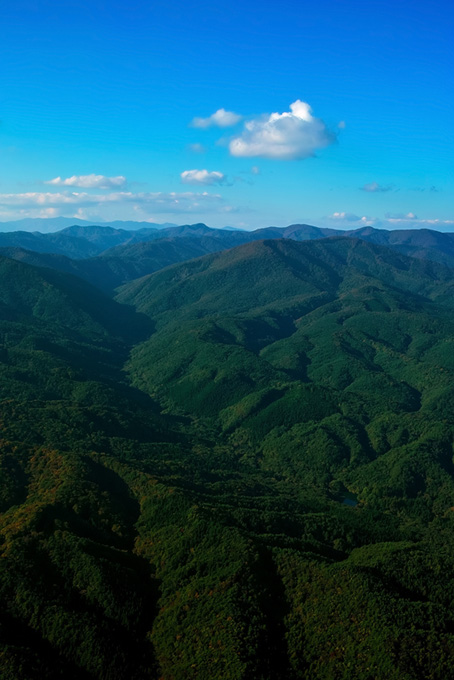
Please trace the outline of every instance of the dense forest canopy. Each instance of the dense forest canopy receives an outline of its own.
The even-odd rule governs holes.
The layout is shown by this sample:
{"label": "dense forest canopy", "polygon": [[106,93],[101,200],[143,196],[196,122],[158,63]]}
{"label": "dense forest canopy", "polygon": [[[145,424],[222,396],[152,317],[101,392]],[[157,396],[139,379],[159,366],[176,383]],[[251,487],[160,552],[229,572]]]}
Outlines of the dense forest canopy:
{"label": "dense forest canopy", "polygon": [[77,227],[50,235],[34,235],[40,244],[2,233],[0,265],[0,483],[0,670],[4,680],[100,679],[353,680],[440,680],[454,676],[454,382],[454,280],[452,235],[432,232],[414,234],[373,230],[342,236],[305,225],[248,233],[207,229],[204,224],[138,233],[112,229]]}

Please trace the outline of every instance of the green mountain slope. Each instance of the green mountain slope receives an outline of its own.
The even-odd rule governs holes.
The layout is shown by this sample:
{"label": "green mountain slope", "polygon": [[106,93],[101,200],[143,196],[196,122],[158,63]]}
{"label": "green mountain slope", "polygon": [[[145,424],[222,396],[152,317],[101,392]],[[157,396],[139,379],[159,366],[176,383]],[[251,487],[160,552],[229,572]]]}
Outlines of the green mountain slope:
{"label": "green mountain slope", "polygon": [[134,242],[108,249],[105,253],[92,258],[76,259],[52,253],[42,253],[21,248],[0,248],[0,255],[36,266],[50,268],[75,275],[110,293],[117,287],[124,283],[154,272],[176,263],[196,258],[205,254],[224,250],[230,248],[230,242],[222,243],[219,239],[208,236],[192,237],[176,237]]}
{"label": "green mountain slope", "polygon": [[222,241],[209,235],[197,236],[182,236],[145,241],[139,241],[110,249],[96,258],[80,261],[80,265],[85,269],[85,276],[90,277],[93,283],[111,290],[124,283],[154,272],[176,263],[196,258],[205,254],[227,249],[231,247],[231,240]]}
{"label": "green mountain slope", "polygon": [[119,291],[117,299],[155,317],[170,318],[176,309],[185,318],[211,314],[223,315],[227,312],[252,313],[269,305],[285,308],[316,295],[334,295],[343,284],[346,288],[356,283],[355,278],[366,280],[381,279],[389,286],[433,299],[443,298],[449,302],[452,285],[452,271],[447,267],[402,256],[384,248],[352,239],[335,238],[307,243],[299,243],[289,240],[260,241],[177,265],[125,285]]}
{"label": "green mountain slope", "polygon": [[148,627],[146,609],[153,608],[157,598],[148,562],[132,554],[133,526],[140,512],[127,484],[103,461],[110,456],[118,461],[146,448],[152,450],[157,440],[167,450],[178,437],[150,400],[129,386],[122,371],[132,341],[149,332],[149,323],[76,278],[0,258],[0,529],[2,558],[0,568],[0,673],[3,678],[41,678],[144,677],[155,665],[153,654],[148,652],[145,636]]}
{"label": "green mountain slope", "polygon": [[61,326],[87,336],[107,336],[111,334],[128,339],[140,337],[150,325],[145,319],[139,317],[128,309],[117,304],[96,288],[76,277],[49,269],[38,268],[0,256],[0,318],[17,321],[24,319],[40,320],[52,324],[53,328]]}
{"label": "green mountain slope", "polygon": [[[173,408],[197,417],[210,417],[214,425],[253,449],[259,444],[264,463],[282,474],[284,465],[292,476],[301,467],[303,475],[315,468],[327,476],[341,472],[345,479],[367,481],[367,474],[358,472],[355,461],[369,463],[374,471],[376,456],[396,442],[408,444],[426,436],[428,416],[435,418],[447,439],[451,428],[441,423],[448,416],[451,402],[453,280],[451,270],[429,262],[421,262],[360,241],[337,239],[304,244],[281,241],[260,242],[170,268],[122,287],[118,299],[151,316],[157,331],[134,350],[129,367],[135,383]],[[302,441],[314,449],[314,454],[300,461],[295,453]],[[406,438],[393,440],[395,429],[407,430]],[[316,449],[326,436],[326,451]]]}

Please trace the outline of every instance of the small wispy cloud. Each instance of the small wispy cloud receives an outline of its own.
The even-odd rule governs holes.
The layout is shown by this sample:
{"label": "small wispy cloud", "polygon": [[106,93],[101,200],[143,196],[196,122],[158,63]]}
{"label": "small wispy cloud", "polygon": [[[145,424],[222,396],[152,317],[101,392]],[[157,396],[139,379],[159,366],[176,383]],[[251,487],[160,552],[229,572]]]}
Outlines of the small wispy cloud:
{"label": "small wispy cloud", "polygon": [[364,224],[368,224],[373,222],[373,218],[370,218],[366,216],[359,216],[353,213],[347,212],[335,212],[328,216],[329,219],[333,220],[349,222],[360,222]]}
{"label": "small wispy cloud", "polygon": [[365,216],[361,216],[351,212],[340,212],[335,212],[323,219],[328,220],[332,223],[335,222],[340,225],[345,229],[349,227],[355,229],[365,226],[372,226],[376,228],[389,229],[417,229],[424,228],[442,231],[450,230],[454,228],[454,220],[435,218],[419,218],[414,212],[410,211],[406,213],[386,213],[384,218]]}
{"label": "small wispy cloud", "polygon": [[406,227],[425,228],[437,230],[449,228],[454,228],[454,220],[434,218],[433,219],[427,218],[419,218],[411,213],[406,214],[408,215],[400,216],[387,216],[386,220],[389,225],[398,225]]}
{"label": "small wispy cloud", "polygon": [[236,113],[221,108],[211,115],[205,118],[200,117],[196,117],[192,120],[191,125],[192,127],[204,129],[214,127],[227,128],[235,125],[242,120],[242,116]]}
{"label": "small wispy cloud", "polygon": [[290,105],[290,111],[286,112],[260,116],[246,122],[241,135],[233,138],[228,145],[231,155],[238,157],[259,157],[277,160],[291,160],[304,159],[315,155],[315,151],[333,144],[336,140],[336,135],[330,131],[322,120],[313,116],[311,107],[307,103],[300,100],[297,100]]}
{"label": "small wispy cloud", "polygon": [[359,189],[361,190],[369,193],[384,192],[392,191],[395,188],[391,185],[380,185],[380,184],[376,182],[372,182],[364,185]]}
{"label": "small wispy cloud", "polygon": [[389,220],[418,220],[418,217],[413,212],[412,212],[405,213],[387,213],[385,214],[385,218]]}
{"label": "small wispy cloud", "polygon": [[198,143],[193,143],[195,144],[189,144],[188,149],[194,153],[200,154],[205,153],[206,149],[205,148],[202,144]]}
{"label": "small wispy cloud", "polygon": [[43,183],[59,187],[74,187],[90,189],[117,189],[124,188],[127,183],[126,177],[123,176],[109,177],[103,175],[89,174],[91,175],[72,176],[67,178],[63,178],[59,176]]}
{"label": "small wispy cloud", "polygon": [[204,185],[225,184],[227,180],[226,176],[222,173],[218,171],[209,171],[205,169],[201,170],[197,169],[183,171],[180,175],[182,183],[189,184]]}
{"label": "small wispy cloud", "polygon": [[419,186],[413,187],[410,188],[410,191],[421,192],[421,193],[426,191],[433,192],[437,192],[440,190],[435,186],[433,185],[429,187],[423,187]]}

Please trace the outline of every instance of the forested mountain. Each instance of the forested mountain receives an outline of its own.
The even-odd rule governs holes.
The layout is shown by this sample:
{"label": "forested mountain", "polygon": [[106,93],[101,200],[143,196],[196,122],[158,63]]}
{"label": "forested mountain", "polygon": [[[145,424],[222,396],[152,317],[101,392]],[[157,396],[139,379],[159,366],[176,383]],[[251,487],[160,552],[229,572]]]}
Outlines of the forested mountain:
{"label": "forested mountain", "polygon": [[[442,680],[454,676],[454,485],[453,472],[454,271],[442,264],[411,258],[380,245],[352,238],[292,239],[261,240],[157,269],[167,263],[217,247],[198,225],[203,240],[186,235],[117,247],[97,258],[73,261],[54,255],[10,253],[41,267],[0,257],[0,371],[1,375],[0,524],[0,671],[5,680],[71,679],[326,680]],[[131,278],[155,267],[155,272],[124,284],[113,299],[75,275],[96,260],[100,281]]]}
{"label": "forested mountain", "polygon": [[[130,237],[128,232],[123,233],[106,227],[70,227],[61,231],[43,234],[37,232],[33,233],[23,231],[0,233],[0,248],[20,248],[42,253],[50,253],[75,258],[82,258],[95,256],[104,250],[125,241]],[[101,229],[105,239],[100,243],[100,239],[96,237]],[[80,228],[85,236],[80,236]]]}
{"label": "forested mountain", "polygon": [[424,229],[402,230],[387,231],[366,227],[349,233],[349,235],[379,244],[387,246],[403,254],[422,259],[427,259],[446,264],[452,268],[454,265],[454,233],[442,233],[434,230]]}
{"label": "forested mountain", "polygon": [[[71,271],[108,291],[125,282],[161,269],[171,264],[209,253],[226,250],[245,243],[267,239],[288,239],[298,241],[316,240],[337,236],[360,239],[386,246],[400,253],[421,259],[427,259],[454,267],[454,234],[438,232],[426,229],[389,231],[366,227],[351,231],[344,231],[297,224],[283,228],[270,227],[249,231],[222,229],[212,229],[203,224],[181,226],[141,227],[134,230],[104,226],[74,225],[54,233],[27,232],[23,231],[0,233],[0,253],[38,265],[50,266],[63,271]],[[38,260],[24,254],[24,250],[47,255],[51,254],[82,261],[75,264],[58,258]]]}
{"label": "forested mountain", "polygon": [[[164,238],[146,241],[136,241],[109,249],[96,257],[81,259],[72,259],[64,255],[38,252],[21,248],[0,248],[0,255],[40,267],[46,267],[73,274],[110,293],[121,284],[154,272],[174,263],[181,262],[224,249],[217,238],[209,236],[195,237],[182,237]],[[225,249],[230,248],[230,242],[226,242]]]}
{"label": "forested mountain", "polygon": [[43,267],[52,269],[63,272],[69,273],[84,279],[89,280],[90,276],[89,270],[85,271],[84,260],[75,260],[63,255],[53,253],[41,252],[24,248],[11,246],[12,247],[0,247],[0,256],[12,259],[38,267]]}
{"label": "forested mountain", "polygon": [[69,227],[57,232],[47,233],[20,231],[0,233],[0,248],[20,248],[42,253],[58,254],[77,259],[97,256],[114,247],[124,245],[161,239],[194,237],[203,241],[207,238],[210,243],[214,238],[219,244],[218,250],[232,247],[256,238],[264,238],[251,236],[255,232],[248,232],[212,229],[202,224],[196,224],[157,229],[153,227],[146,227],[131,231],[105,226],[93,226],[77,225]]}

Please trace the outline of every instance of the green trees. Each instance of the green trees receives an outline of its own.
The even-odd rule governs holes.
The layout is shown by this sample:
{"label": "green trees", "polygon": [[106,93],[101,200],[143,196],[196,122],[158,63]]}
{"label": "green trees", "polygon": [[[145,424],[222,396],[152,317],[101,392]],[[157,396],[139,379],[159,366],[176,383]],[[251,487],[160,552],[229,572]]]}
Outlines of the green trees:
{"label": "green trees", "polygon": [[[2,263],[5,285],[0,284],[0,549],[0,666],[2,677],[23,680],[39,678],[156,679],[307,680],[440,679],[453,676],[454,514],[451,318],[451,283],[446,268],[414,262],[374,246],[334,240],[322,243],[260,243],[169,268],[120,291],[119,300],[137,305],[138,312],[69,277],[15,263]],[[355,508],[341,503],[347,489],[359,500]]]}

